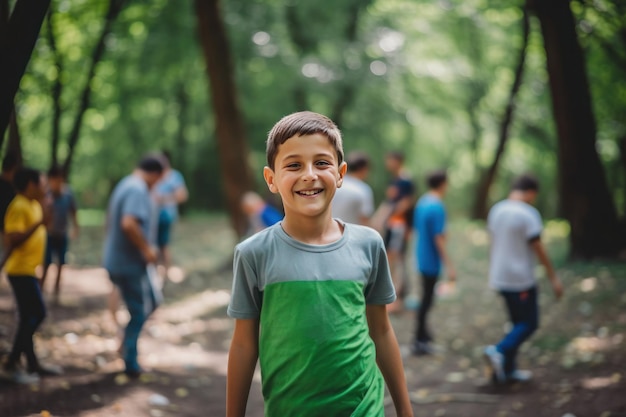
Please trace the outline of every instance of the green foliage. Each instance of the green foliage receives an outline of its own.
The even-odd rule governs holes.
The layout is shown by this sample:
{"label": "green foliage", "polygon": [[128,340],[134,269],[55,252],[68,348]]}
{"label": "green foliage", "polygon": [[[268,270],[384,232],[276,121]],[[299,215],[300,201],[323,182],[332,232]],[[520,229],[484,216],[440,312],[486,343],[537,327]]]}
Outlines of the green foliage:
{"label": "green foliage", "polygon": [[[447,167],[451,178],[450,207],[453,215],[466,215],[480,174],[492,161],[521,41],[522,1],[462,0],[415,1],[401,0],[344,0],[312,2],[297,0],[233,0],[220,3],[230,37],[240,104],[245,116],[251,163],[261,190],[266,134],[274,122],[287,113],[306,108],[327,114],[338,121],[345,138],[346,151],[361,149],[371,153],[375,167],[369,180],[381,198],[387,179],[382,160],[385,152],[397,148],[407,153],[407,168],[424,191],[423,174],[434,168]],[[220,208],[222,199],[212,113],[202,55],[196,38],[196,22],[192,1],[128,1],[107,40],[107,50],[94,78],[92,108],[86,113],[71,180],[84,206],[102,207],[113,184],[130,170],[138,157],[145,151],[163,148],[171,149],[175,166],[183,172],[190,186],[192,207]],[[45,26],[17,99],[24,149],[29,164],[44,168],[49,164],[52,108],[50,88],[58,76],[63,83],[60,157],[67,152],[65,140],[74,116],[93,46],[101,28],[107,2],[53,0],[53,29],[63,66],[58,75]],[[578,2],[571,4],[579,21],[581,42],[585,48],[598,127],[598,146],[620,208],[626,207],[624,167],[620,163],[617,140],[626,136],[623,114],[626,98],[624,82],[624,9],[610,1]],[[547,216],[556,216],[556,146],[542,40],[538,23],[533,20],[525,71],[506,154],[490,197],[492,201],[505,197],[512,176],[531,170],[541,178],[544,191],[538,204]]]}

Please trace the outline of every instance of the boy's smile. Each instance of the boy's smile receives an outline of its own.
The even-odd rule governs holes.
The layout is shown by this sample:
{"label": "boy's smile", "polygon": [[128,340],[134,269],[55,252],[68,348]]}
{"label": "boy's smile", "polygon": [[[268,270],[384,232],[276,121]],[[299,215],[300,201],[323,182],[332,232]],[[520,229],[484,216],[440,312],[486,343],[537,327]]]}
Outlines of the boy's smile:
{"label": "boy's smile", "polygon": [[341,184],[346,168],[345,162],[339,166],[336,150],[327,137],[322,134],[314,134],[291,137],[280,146],[275,159],[274,170],[266,166],[264,176],[270,190],[274,193],[279,193],[283,201],[286,216],[298,216],[315,217],[330,213],[329,207],[336,190]]}

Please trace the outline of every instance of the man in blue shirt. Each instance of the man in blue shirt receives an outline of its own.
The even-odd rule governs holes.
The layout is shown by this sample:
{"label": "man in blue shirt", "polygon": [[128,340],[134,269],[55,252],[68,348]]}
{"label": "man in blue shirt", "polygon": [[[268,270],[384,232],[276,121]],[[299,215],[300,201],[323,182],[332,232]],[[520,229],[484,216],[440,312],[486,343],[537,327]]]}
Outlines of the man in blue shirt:
{"label": "man in blue shirt", "polygon": [[416,256],[418,263],[417,268],[420,273],[422,281],[422,298],[417,315],[417,324],[415,340],[412,346],[412,353],[417,355],[430,354],[434,352],[432,345],[432,336],[427,325],[427,317],[433,303],[435,287],[440,275],[443,262],[450,282],[456,282],[456,273],[451,263],[446,250],[445,235],[446,212],[442,200],[447,190],[448,183],[446,171],[438,170],[427,175],[427,183],[429,191],[420,198],[414,210],[414,225],[417,237]]}

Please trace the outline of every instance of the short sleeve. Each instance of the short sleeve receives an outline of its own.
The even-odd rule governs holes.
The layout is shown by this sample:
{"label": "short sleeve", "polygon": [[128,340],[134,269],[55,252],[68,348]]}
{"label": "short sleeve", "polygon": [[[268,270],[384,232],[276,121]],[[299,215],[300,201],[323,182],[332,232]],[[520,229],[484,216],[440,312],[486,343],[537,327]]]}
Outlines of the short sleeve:
{"label": "short sleeve", "polygon": [[182,175],[179,171],[174,170],[172,173],[172,181],[173,189],[178,189],[182,187],[186,187],[185,181],[183,176]]}
{"label": "short sleeve", "polygon": [[372,273],[368,280],[368,284],[365,291],[366,304],[389,304],[396,300],[396,295],[392,280],[387,257],[382,241],[379,239],[374,250]]}
{"label": "short sleeve", "polygon": [[433,236],[435,236],[443,234],[445,230],[445,226],[446,214],[445,209],[442,204],[437,206],[433,207],[431,212],[432,218]]}
{"label": "short sleeve", "polygon": [[526,239],[531,240],[540,237],[543,229],[543,225],[540,213],[534,208],[530,208],[529,214],[525,223],[526,229]]}
{"label": "short sleeve", "polygon": [[138,189],[130,189],[123,200],[121,210],[122,217],[128,215],[133,216],[143,224],[149,221],[151,212],[151,207],[150,196]]}
{"label": "short sleeve", "polygon": [[27,216],[25,211],[21,209],[19,205],[14,204],[10,205],[5,215],[4,224],[5,233],[18,232],[24,232],[28,228],[27,223]]}
{"label": "short sleeve", "polygon": [[239,247],[236,246],[233,263],[233,281],[231,297],[227,312],[230,317],[238,319],[254,319],[260,316],[262,301],[262,294],[258,287],[258,280],[257,273],[245,257]]}

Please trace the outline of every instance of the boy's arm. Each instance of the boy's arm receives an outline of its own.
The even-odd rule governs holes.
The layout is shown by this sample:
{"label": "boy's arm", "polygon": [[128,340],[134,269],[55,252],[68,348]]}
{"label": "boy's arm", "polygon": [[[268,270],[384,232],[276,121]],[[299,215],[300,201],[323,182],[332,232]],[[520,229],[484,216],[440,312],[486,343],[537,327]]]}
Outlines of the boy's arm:
{"label": "boy's arm", "polygon": [[229,352],[227,378],[226,417],[244,417],[246,409],[249,392],[258,357],[259,323],[258,319],[236,319],[234,332]]}
{"label": "boy's arm", "polygon": [[40,226],[45,225],[45,221],[43,219],[38,222],[34,224],[26,230],[18,232],[18,231],[6,233],[5,243],[5,247],[11,248],[11,250],[18,247],[26,241]]}
{"label": "boy's arm", "polygon": [[563,293],[563,287],[561,282],[557,276],[549,258],[540,238],[536,238],[530,242],[530,244],[540,262],[544,265],[548,278],[551,283],[556,299],[560,299]]}
{"label": "boy's arm", "polygon": [[136,246],[143,256],[147,263],[155,263],[157,260],[157,252],[144,237],[140,224],[138,219],[132,215],[127,214],[122,217],[120,226],[124,233],[134,246]]}
{"label": "boy's arm", "polygon": [[437,249],[438,253],[446,268],[446,272],[450,281],[452,282],[456,281],[456,272],[449,257],[448,256],[446,246],[446,237],[444,233],[435,235],[435,245]]}
{"label": "boy's arm", "polygon": [[74,207],[70,212],[71,220],[72,218],[73,228],[72,236],[75,240],[78,237],[80,228],[79,226],[76,207],[75,209]]}
{"label": "boy's arm", "polygon": [[370,336],[373,340],[376,347],[376,359],[378,366],[381,371],[393,400],[396,411],[398,417],[412,417],[413,413],[407,389],[403,366],[399,348],[396,337],[388,317],[387,310],[385,305],[366,305],[366,312]]}
{"label": "boy's arm", "polygon": [[181,204],[187,201],[189,196],[187,187],[183,184],[177,188],[174,192],[173,196],[176,203],[177,204]]}

